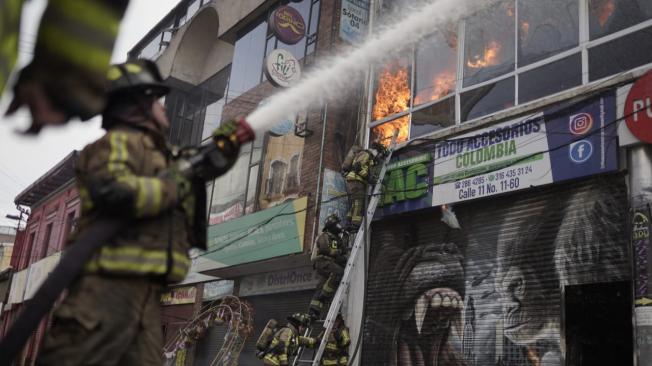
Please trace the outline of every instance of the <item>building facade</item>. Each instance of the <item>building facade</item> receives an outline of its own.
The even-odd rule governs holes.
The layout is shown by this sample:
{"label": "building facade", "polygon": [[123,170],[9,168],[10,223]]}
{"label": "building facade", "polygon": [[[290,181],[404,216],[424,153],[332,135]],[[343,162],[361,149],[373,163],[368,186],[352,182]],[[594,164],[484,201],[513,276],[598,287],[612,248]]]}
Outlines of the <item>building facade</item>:
{"label": "building facade", "polygon": [[[16,205],[29,209],[30,213],[25,226],[16,237],[11,264],[13,271],[10,289],[1,319],[1,332],[5,334],[24,306],[25,302],[30,300],[38,288],[56,265],[70,235],[74,232],[81,209],[79,196],[74,181],[74,169],[78,156],[78,151],[73,152],[20,193],[15,200]],[[16,365],[34,365],[44,335],[50,321],[49,315],[39,325],[16,361]]]}
{"label": "building facade", "polygon": [[[372,227],[367,255],[357,258],[354,281],[343,312],[352,332],[355,365],[545,365],[644,364],[652,363],[649,276],[649,211],[652,153],[646,142],[652,85],[646,74],[652,65],[652,8],[647,0],[503,0],[452,23],[433,25],[433,33],[406,46],[390,62],[372,67],[369,80],[342,94],[342,98],[292,114],[242,149],[240,160],[230,172],[207,185],[209,200],[209,250],[195,256],[194,271],[233,281],[233,293],[254,305],[254,334],[240,356],[241,364],[254,364],[253,343],[268,319],[306,310],[315,281],[308,259],[312,243],[326,214],[346,212],[345,186],[339,173],[342,159],[353,142],[388,141],[397,129],[399,145],[384,181],[384,194]],[[279,48],[291,52],[304,70],[365,37],[367,24],[387,25],[417,0],[353,1],[184,1],[131,51],[130,57],[154,57],[175,88],[165,100],[173,124],[170,139],[181,145],[203,142],[220,122],[252,112],[278,90],[265,71],[266,57]],[[297,44],[283,43],[270,21],[281,5],[292,7],[303,18],[304,34]],[[216,327],[190,353],[198,360],[210,360],[219,347],[220,332]]]}

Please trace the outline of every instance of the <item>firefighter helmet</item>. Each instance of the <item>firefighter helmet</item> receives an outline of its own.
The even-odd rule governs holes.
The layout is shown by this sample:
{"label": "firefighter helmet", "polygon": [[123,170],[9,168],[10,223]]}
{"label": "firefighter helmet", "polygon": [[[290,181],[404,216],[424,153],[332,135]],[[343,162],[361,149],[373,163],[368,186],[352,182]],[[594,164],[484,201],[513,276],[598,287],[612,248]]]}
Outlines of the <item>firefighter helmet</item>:
{"label": "firefighter helmet", "polygon": [[301,313],[295,313],[290,316],[287,317],[287,320],[291,323],[296,326],[301,326],[305,327],[309,326],[310,322],[310,318],[307,314]]}
{"label": "firefighter helmet", "polygon": [[386,146],[378,142],[373,142],[370,147],[370,149],[376,151],[376,154],[373,156],[382,159],[386,157],[389,153],[389,151]]}
{"label": "firefighter helmet", "polygon": [[164,84],[163,79],[157,66],[153,61],[142,59],[133,61],[112,65],[107,72],[107,91],[109,98],[117,93],[126,92],[138,92],[144,95],[149,96],[161,97],[169,92],[169,87]]}
{"label": "firefighter helmet", "polygon": [[340,224],[341,220],[337,214],[332,214],[328,216],[324,222],[324,230],[327,230],[335,234],[341,233],[342,229],[342,228]]}

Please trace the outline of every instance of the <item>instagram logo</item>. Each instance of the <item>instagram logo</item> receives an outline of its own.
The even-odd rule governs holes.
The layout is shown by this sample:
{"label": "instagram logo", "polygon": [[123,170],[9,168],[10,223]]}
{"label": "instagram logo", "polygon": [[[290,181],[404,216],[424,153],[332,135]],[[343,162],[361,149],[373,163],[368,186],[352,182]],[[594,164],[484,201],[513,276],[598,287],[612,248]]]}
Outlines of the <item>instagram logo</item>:
{"label": "instagram logo", "polygon": [[582,113],[571,116],[569,120],[569,129],[572,134],[577,135],[583,135],[590,131],[593,125],[593,117],[588,113]]}

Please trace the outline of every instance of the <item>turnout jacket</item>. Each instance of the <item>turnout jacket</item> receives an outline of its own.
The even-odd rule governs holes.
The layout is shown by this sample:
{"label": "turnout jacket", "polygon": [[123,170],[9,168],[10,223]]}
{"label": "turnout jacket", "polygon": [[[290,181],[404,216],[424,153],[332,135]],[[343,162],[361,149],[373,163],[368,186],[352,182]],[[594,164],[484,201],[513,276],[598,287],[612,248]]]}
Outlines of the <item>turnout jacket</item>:
{"label": "turnout jacket", "polygon": [[347,181],[359,181],[365,184],[369,182],[373,179],[372,174],[372,169],[375,164],[372,154],[367,150],[360,150],[355,156],[352,163],[352,169],[347,173],[345,177]]}
{"label": "turnout jacket", "polygon": [[[339,327],[332,330],[329,336],[322,359],[322,365],[329,366],[333,365],[346,364],[348,363],[348,349],[351,340],[348,327],[342,325]],[[323,338],[324,332],[322,331],[317,339]],[[345,362],[340,362],[342,358],[346,358]]]}
{"label": "turnout jacket", "polygon": [[133,276],[143,276],[159,278],[168,283],[174,283],[183,280],[189,270],[190,262],[187,252],[190,247],[205,248],[205,198],[204,183],[194,182],[193,193],[183,200],[178,196],[177,183],[159,174],[170,166],[170,154],[162,135],[142,127],[118,125],[109,130],[102,138],[84,148],[80,155],[76,170],[77,183],[82,203],[82,217],[80,228],[91,224],[100,216],[111,216],[132,218],[127,227],[100,249],[86,265],[86,272]]}
{"label": "turnout jacket", "polygon": [[317,258],[325,258],[334,260],[339,263],[342,262],[346,263],[346,254],[345,256],[346,249],[341,239],[337,236],[333,234],[328,231],[323,231],[317,239]]}
{"label": "turnout jacket", "polygon": [[264,356],[264,362],[269,365],[278,365],[283,366],[288,365],[289,357],[296,355],[299,347],[315,348],[317,342],[315,338],[300,336],[297,329],[292,324],[288,324],[276,332],[270,344],[268,353]]}

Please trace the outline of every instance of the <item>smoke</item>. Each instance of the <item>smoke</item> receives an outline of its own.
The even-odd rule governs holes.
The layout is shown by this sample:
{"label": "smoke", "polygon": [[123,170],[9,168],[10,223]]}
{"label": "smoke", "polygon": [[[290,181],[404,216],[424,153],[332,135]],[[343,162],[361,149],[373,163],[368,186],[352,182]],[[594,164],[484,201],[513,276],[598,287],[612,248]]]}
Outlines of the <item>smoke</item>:
{"label": "smoke", "polygon": [[316,103],[321,103],[341,97],[344,92],[357,84],[371,63],[381,63],[395,56],[421,39],[437,30],[437,27],[449,22],[454,22],[466,15],[494,4],[497,0],[432,0],[418,2],[424,4],[397,15],[398,21],[382,29],[364,43],[343,53],[327,59],[317,65],[313,71],[307,74],[294,86],[272,96],[268,103],[253,112],[246,119],[255,130],[263,130],[287,116],[306,109]]}

